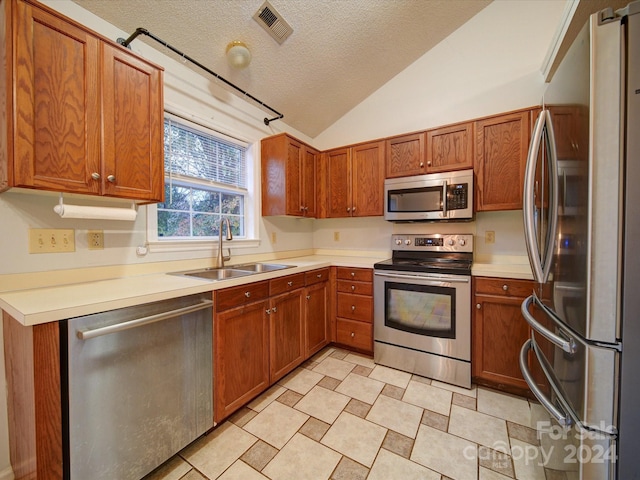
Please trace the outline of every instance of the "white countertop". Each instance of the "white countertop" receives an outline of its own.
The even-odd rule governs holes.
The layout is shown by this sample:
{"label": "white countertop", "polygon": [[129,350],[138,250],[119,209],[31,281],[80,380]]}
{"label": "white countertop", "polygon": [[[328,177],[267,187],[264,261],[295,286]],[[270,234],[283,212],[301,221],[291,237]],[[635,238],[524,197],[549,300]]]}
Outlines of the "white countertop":
{"label": "white countertop", "polygon": [[330,266],[345,266],[371,268],[381,258],[310,255],[312,256],[281,259],[264,263],[274,263],[290,265],[294,267],[276,271],[260,273],[219,281],[215,281],[166,273],[156,273],[80,283],[4,292],[0,292],[0,308],[25,326],[33,325],[172,298],[215,290]]}
{"label": "white countertop", "polygon": [[[372,268],[374,263],[385,258],[379,257],[368,257],[329,255],[311,255],[264,262],[291,265],[294,267],[276,271],[260,273],[219,281],[215,281],[166,273],[155,273],[61,285],[0,292],[0,308],[25,326],[34,325],[54,321],[188,295],[201,293],[330,266],[341,266],[367,268]],[[499,258],[481,258],[472,265],[472,276],[500,277],[522,279],[532,279],[531,269],[522,257],[503,257]]]}

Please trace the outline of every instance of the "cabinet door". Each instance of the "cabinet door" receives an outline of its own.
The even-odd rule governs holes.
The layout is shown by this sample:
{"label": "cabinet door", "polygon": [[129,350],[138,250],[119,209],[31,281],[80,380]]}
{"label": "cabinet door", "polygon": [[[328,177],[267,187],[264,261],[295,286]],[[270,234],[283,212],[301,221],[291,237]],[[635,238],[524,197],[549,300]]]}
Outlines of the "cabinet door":
{"label": "cabinet door", "polygon": [[380,141],[352,147],[352,197],[353,201],[352,210],[352,216],[382,216],[384,212],[384,176],[385,146],[384,142]]}
{"label": "cabinet door", "polygon": [[214,407],[214,419],[218,423],[242,406],[269,386],[269,321],[266,311],[268,307],[268,301],[263,301],[221,312],[216,314],[214,344]]}
{"label": "cabinet door", "polygon": [[486,380],[498,385],[529,389],[522,377],[519,366],[519,351],[529,335],[529,328],[519,309],[524,298],[516,297],[497,297],[485,295],[475,295],[474,302],[476,306],[474,315],[473,352],[472,365],[474,377]]}
{"label": "cabinet door", "polygon": [[80,193],[98,194],[100,190],[100,182],[91,177],[100,173],[100,94],[98,76],[99,40],[90,34],[30,4],[16,1],[15,72],[16,129],[15,134],[14,185]]}
{"label": "cabinet door", "polygon": [[427,149],[427,172],[432,173],[473,168],[473,123],[464,123],[427,131],[427,137],[426,141]]}
{"label": "cabinet door", "polygon": [[351,216],[352,199],[351,194],[351,166],[350,155],[351,153],[349,148],[344,148],[325,152],[325,157],[324,161],[325,165],[326,176],[325,180],[326,184],[325,194],[326,212],[327,217],[331,218]]}
{"label": "cabinet door", "polygon": [[307,359],[329,343],[329,338],[328,295],[328,282],[321,282],[306,288],[304,304],[305,310],[304,314],[305,324],[305,355]]}
{"label": "cabinet door", "polygon": [[522,209],[522,198],[524,177],[530,133],[529,111],[525,111],[489,118],[476,122],[476,161],[475,165],[477,182],[476,195],[476,211],[482,211]]}
{"label": "cabinet door", "polygon": [[151,201],[164,201],[163,120],[162,72],[155,67],[119,48],[104,43],[103,48],[103,161],[102,179],[104,195]]}
{"label": "cabinet door", "polygon": [[425,133],[414,134],[391,138],[386,140],[386,178],[418,175],[426,173],[425,164]]}
{"label": "cabinet door", "polygon": [[302,363],[304,356],[303,311],[302,297],[303,289],[273,297],[270,303],[270,381],[273,383]]}
{"label": "cabinet door", "polygon": [[302,204],[304,208],[303,216],[310,217],[317,217],[316,186],[316,178],[317,164],[319,153],[312,149],[305,146],[303,149],[301,157],[301,178]]}

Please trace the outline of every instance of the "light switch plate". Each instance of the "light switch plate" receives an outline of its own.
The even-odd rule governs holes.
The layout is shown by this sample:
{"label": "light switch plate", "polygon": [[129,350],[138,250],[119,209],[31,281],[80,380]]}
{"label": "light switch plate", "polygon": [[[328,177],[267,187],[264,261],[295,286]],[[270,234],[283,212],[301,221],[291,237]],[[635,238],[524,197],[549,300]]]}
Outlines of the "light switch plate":
{"label": "light switch plate", "polygon": [[75,252],[75,231],[72,229],[29,229],[29,253],[50,253]]}

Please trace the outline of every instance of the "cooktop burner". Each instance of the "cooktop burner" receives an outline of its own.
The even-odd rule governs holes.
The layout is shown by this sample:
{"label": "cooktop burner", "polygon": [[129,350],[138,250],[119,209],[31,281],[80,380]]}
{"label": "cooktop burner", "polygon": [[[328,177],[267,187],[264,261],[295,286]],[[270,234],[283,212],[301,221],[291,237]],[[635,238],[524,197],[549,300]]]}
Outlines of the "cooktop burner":
{"label": "cooktop burner", "polygon": [[392,235],[392,258],[374,264],[374,269],[449,274],[470,275],[473,258],[473,235],[468,234],[458,235],[450,235],[433,234],[415,235]]}

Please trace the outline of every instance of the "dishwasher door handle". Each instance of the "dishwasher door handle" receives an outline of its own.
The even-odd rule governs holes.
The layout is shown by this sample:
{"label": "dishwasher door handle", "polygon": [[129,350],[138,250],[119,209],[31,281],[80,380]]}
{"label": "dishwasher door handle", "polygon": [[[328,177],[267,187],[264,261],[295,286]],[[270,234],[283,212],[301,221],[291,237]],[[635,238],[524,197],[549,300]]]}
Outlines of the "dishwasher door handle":
{"label": "dishwasher door handle", "polygon": [[85,340],[126,330],[169,319],[211,307],[213,304],[213,300],[202,300],[200,303],[153,315],[148,316],[125,322],[94,329],[80,330],[76,331],[76,335],[80,340]]}

